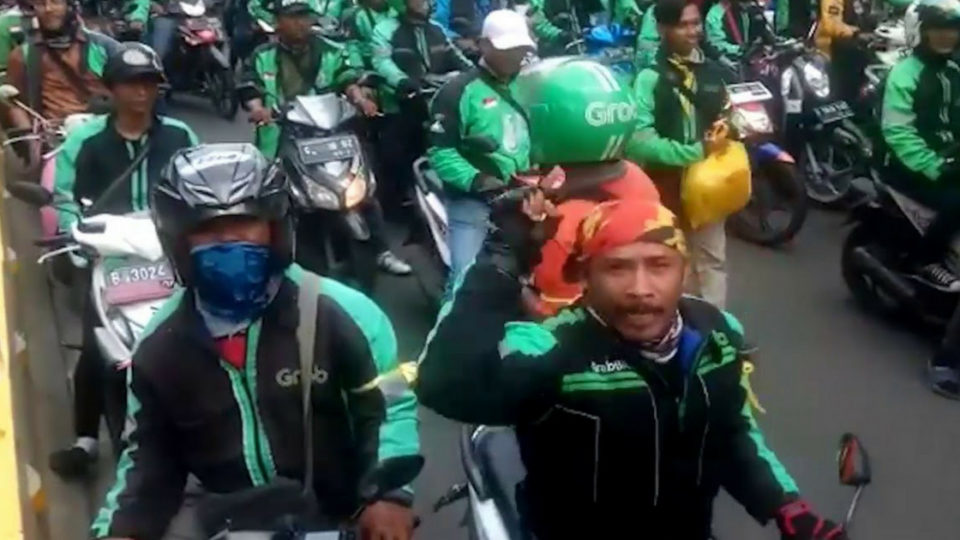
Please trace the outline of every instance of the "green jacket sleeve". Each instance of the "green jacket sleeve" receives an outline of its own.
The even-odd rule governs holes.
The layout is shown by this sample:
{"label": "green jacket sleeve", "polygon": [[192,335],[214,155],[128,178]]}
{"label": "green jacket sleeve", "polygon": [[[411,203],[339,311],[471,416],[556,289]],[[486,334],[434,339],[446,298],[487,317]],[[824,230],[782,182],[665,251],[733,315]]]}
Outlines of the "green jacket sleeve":
{"label": "green jacket sleeve", "polygon": [[248,11],[255,20],[262,20],[271,25],[275,25],[275,18],[272,12],[269,11],[263,4],[264,0],[249,0],[248,5]]}
{"label": "green jacket sleeve", "polygon": [[237,87],[238,95],[242,102],[246,102],[256,98],[264,99],[265,88],[261,76],[257,69],[257,64],[259,55],[256,49],[243,63]]}
{"label": "green jacket sleeve", "polygon": [[912,64],[907,64],[913,59],[906,59],[893,68],[887,79],[883,102],[881,128],[884,140],[899,161],[910,170],[920,173],[933,181],[939,177],[944,161],[921,137],[917,129],[914,98],[917,82],[917,76],[910,68]]}
{"label": "green jacket sleeve", "polygon": [[613,0],[612,22],[633,27],[635,28],[641,23],[642,15],[641,11],[635,0]]}
{"label": "green jacket sleeve", "polygon": [[341,44],[339,43],[334,44],[340,52],[333,56],[336,65],[333,68],[333,75],[332,79],[338,87],[344,87],[357,81],[361,76],[364,64],[359,51],[355,43],[351,42]]}
{"label": "green jacket sleeve", "polygon": [[146,24],[149,18],[151,1],[149,0],[127,0],[125,8],[128,13],[127,17],[129,21],[136,21]]}
{"label": "green jacket sleeve", "polygon": [[473,180],[479,172],[459,151],[462,123],[461,98],[463,94],[463,86],[456,80],[445,85],[431,102],[430,108],[432,123],[428,130],[429,144],[427,155],[430,164],[442,181],[462,191],[470,191]]}
{"label": "green jacket sleeve", "polygon": [[707,42],[722,54],[728,56],[736,58],[742,53],[740,45],[735,43],[729,42],[724,28],[725,8],[723,4],[719,2],[709,9],[707,14],[705,24],[705,32]]}
{"label": "green jacket sleeve", "polygon": [[60,151],[56,154],[54,178],[54,193],[57,199],[65,202],[57,207],[58,222],[61,231],[69,231],[78,218],[80,208],[75,198],[74,191],[79,155],[86,137],[79,134],[72,136],[68,135]]}
{"label": "green jacket sleeve", "polygon": [[544,8],[544,0],[530,0],[528,16],[530,20],[535,36],[546,42],[553,42],[559,39],[562,35],[562,30],[551,22],[546,15]]}
{"label": "green jacket sleeve", "polygon": [[384,78],[390,87],[395,88],[399,82],[408,77],[396,64],[392,58],[393,51],[391,41],[393,35],[398,25],[396,19],[389,19],[379,23],[373,28],[372,43],[372,64],[375,71]]}
{"label": "green jacket sleeve", "polygon": [[656,60],[656,56],[660,43],[660,36],[657,27],[657,21],[654,13],[654,9],[650,8],[643,16],[641,25],[637,38],[635,62],[635,68],[638,73],[644,69],[653,65]]}
{"label": "green jacket sleeve", "polygon": [[479,259],[468,269],[452,300],[444,305],[419,360],[417,392],[422,403],[442,415],[462,422],[498,425],[511,425],[542,414],[544,405],[559,387],[559,382],[556,340],[550,332],[536,323],[518,322],[524,318],[519,309],[520,283]]}
{"label": "green jacket sleeve", "polygon": [[634,84],[634,93],[637,103],[638,122],[635,132],[627,143],[626,152],[628,159],[642,165],[660,165],[684,167],[703,159],[704,155],[703,146],[701,142],[687,144],[662,137],[656,130],[654,124],[654,89],[659,77],[657,72],[648,68],[639,74]]}

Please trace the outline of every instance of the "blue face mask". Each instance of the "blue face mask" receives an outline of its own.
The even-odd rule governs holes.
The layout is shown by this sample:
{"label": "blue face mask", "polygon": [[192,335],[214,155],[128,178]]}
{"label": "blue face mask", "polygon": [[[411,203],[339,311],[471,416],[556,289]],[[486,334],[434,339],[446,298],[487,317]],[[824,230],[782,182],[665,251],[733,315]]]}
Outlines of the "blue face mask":
{"label": "blue face mask", "polygon": [[211,244],[194,247],[191,251],[193,278],[195,289],[204,309],[213,315],[232,322],[250,321],[258,317],[269,302],[272,296],[267,288],[274,272],[270,247],[246,242],[232,242],[219,244]]}

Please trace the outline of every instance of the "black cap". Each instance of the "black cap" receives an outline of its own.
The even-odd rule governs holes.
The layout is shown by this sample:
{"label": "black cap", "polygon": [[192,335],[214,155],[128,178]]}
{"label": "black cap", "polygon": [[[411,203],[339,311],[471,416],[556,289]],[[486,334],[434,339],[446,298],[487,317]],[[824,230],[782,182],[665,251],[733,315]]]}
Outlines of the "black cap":
{"label": "black cap", "polygon": [[119,82],[149,77],[153,77],[161,83],[166,81],[161,62],[156,52],[148,46],[138,42],[123,42],[110,53],[105,66],[103,76],[104,83],[109,86]]}

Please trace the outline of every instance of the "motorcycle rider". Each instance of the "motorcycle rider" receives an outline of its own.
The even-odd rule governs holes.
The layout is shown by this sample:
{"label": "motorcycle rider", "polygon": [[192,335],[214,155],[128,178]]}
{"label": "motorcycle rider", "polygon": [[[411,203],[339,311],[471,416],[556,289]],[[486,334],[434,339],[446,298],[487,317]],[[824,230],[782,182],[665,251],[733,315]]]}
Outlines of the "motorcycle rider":
{"label": "motorcycle rider", "polygon": [[[268,159],[276,158],[280,129],[273,122],[272,109],[297,96],[312,94],[322,89],[333,87],[340,87],[345,95],[367,118],[379,114],[377,105],[356,82],[362,68],[362,62],[352,45],[345,45],[311,33],[310,25],[317,14],[310,0],[283,0],[276,13],[277,42],[267,43],[257,48],[246,63],[242,82],[238,89],[241,99],[247,106],[251,123],[256,123],[256,145]],[[385,242],[383,218],[379,205],[373,199],[364,209],[364,214],[371,228],[371,240],[379,245],[378,266],[386,271],[399,276],[411,273],[411,267],[389,250]]]}
{"label": "motorcycle rider", "polygon": [[817,515],[799,495],[797,486],[765,441],[752,413],[743,357],[738,353],[744,331],[735,317],[702,300],[681,295],[685,262],[684,236],[671,211],[651,200],[623,199],[598,204],[581,223],[568,266],[585,283],[584,294],[579,302],[541,323],[526,322],[520,310],[521,278],[532,262],[528,255],[535,228],[549,221],[550,209],[539,192],[524,201],[524,211],[498,216],[499,231],[490,235],[431,333],[419,365],[417,393],[423,404],[443,415],[470,424],[514,425],[527,476],[516,490],[524,524],[540,539],[621,537],[627,530],[641,530],[644,538],[700,540],[711,538],[712,502],[722,486],[761,524],[775,519],[785,540],[847,539],[843,529]]}
{"label": "motorcycle rider", "polygon": [[[109,95],[101,79],[108,54],[119,44],[108,36],[86,29],[80,22],[76,0],[35,0],[34,4],[39,30],[11,53],[8,59],[8,81],[17,88],[27,105],[49,119],[59,120],[71,114],[87,111],[91,101]],[[16,129],[26,130],[32,126],[32,120],[25,111],[12,106],[9,112],[11,125]]]}
{"label": "motorcycle rider", "polygon": [[[724,85],[725,68],[706,56],[698,45],[703,32],[698,6],[690,0],[659,0],[654,9],[662,38],[656,64],[641,71],[634,83],[638,120],[636,132],[629,140],[626,151],[627,158],[641,165],[657,185],[664,205],[680,217],[681,223],[687,226],[680,199],[680,184],[685,168],[701,160],[722,142],[710,135],[727,101]],[[687,233],[690,246],[690,291],[721,308],[725,306],[727,293],[726,274],[726,257],[724,225],[722,221]]]}
{"label": "motorcycle rider", "polygon": [[706,41],[726,58],[732,60],[739,60],[753,42],[759,39],[765,42],[772,42],[773,38],[764,18],[762,8],[752,0],[720,0],[707,11],[705,24],[706,28]]}
{"label": "motorcycle rider", "polygon": [[559,185],[547,190],[556,207],[557,219],[549,228],[553,232],[540,248],[540,262],[533,266],[527,284],[532,294],[526,295],[531,316],[536,319],[554,315],[560,309],[577,301],[582,296],[582,283],[564,270],[570,254],[575,249],[577,228],[582,220],[597,204],[614,199],[659,200],[658,192],[649,177],[635,164],[623,159],[624,147],[636,124],[636,106],[629,87],[621,84],[607,67],[593,61],[581,59],[559,58],[544,60],[523,70],[517,80],[517,99],[528,113],[531,143],[531,161],[537,164],[541,177],[537,184],[545,186],[556,178]]}
{"label": "motorcycle rider", "polygon": [[933,286],[948,291],[960,291],[960,279],[944,263],[949,244],[960,227],[960,191],[956,181],[960,168],[957,163],[956,143],[960,138],[960,119],[956,108],[960,101],[952,89],[960,87],[960,70],[952,58],[960,41],[960,4],[953,0],[922,0],[917,8],[920,25],[920,42],[907,57],[898,62],[887,76],[883,99],[881,128],[885,145],[888,170],[883,176],[885,182],[938,212],[918,245],[916,277]]}
{"label": "motorcycle rider", "polygon": [[[475,256],[486,234],[489,209],[485,198],[487,192],[504,188],[506,179],[517,172],[530,169],[529,153],[530,141],[525,112],[515,98],[515,80],[525,57],[536,49],[523,16],[511,10],[495,10],[484,21],[479,44],[482,56],[479,66],[461,74],[446,84],[431,102],[430,113],[433,122],[429,129],[430,146],[427,153],[430,164],[445,186],[448,221],[447,242],[451,255],[451,266],[447,289],[449,293],[455,280]],[[496,148],[480,150],[465,144],[464,137],[487,137]]]}
{"label": "motorcycle rider", "polygon": [[[281,0],[249,0],[248,5],[249,12],[253,17],[255,21],[260,20],[272,26],[276,25],[276,11],[286,3]],[[333,19],[339,21],[343,13],[344,4],[343,0],[309,0],[310,8],[319,16],[328,17]]]}
{"label": "motorcycle rider", "polygon": [[381,94],[381,105],[387,116],[380,137],[379,156],[383,161],[385,170],[392,174],[381,183],[381,200],[389,212],[399,216],[401,207],[413,185],[412,163],[426,151],[426,133],[424,125],[428,118],[427,103],[419,94],[425,76],[470,70],[474,66],[448,39],[439,25],[430,20],[430,0],[406,0],[404,13],[398,18],[387,19],[376,26],[373,35],[373,67],[385,80]]}
{"label": "motorcycle rider", "polygon": [[32,31],[34,18],[32,1],[26,0],[18,0],[15,6],[9,8],[0,13],[0,71],[6,71],[9,56],[13,49],[24,41],[26,35]]}
{"label": "motorcycle rider", "polygon": [[[119,45],[107,60],[104,70],[104,82],[113,95],[114,111],[110,114],[95,117],[70,132],[56,157],[54,190],[59,200],[66,201],[58,206],[60,229],[70,232],[81,211],[78,201],[87,199],[96,203],[101,213],[119,215],[149,209],[149,189],[156,184],[161,170],[177,150],[197,145],[197,137],[189,126],[178,120],[156,114],[154,109],[159,86],[165,79],[158,57],[152,49],[139,43],[126,42]],[[122,388],[114,388],[116,381],[107,378],[108,369],[99,351],[93,329],[99,320],[92,301],[88,296],[82,319],[83,342],[74,377],[74,406],[76,441],[70,448],[54,452],[50,456],[50,468],[66,479],[89,475],[95,465],[100,419],[105,409],[105,397],[123,396]]]}
{"label": "motorcycle rider", "polygon": [[434,5],[433,20],[440,24],[446,34],[468,58],[477,59],[480,55],[478,44],[481,37],[482,23],[491,12],[497,9],[511,9],[527,17],[533,33],[543,45],[559,45],[564,44],[574,37],[569,28],[565,30],[556,25],[550,20],[546,10],[545,0],[509,0],[498,2],[487,0],[437,0]]}
{"label": "motorcycle rider", "polygon": [[347,33],[362,58],[366,68],[373,69],[374,29],[382,21],[396,19],[403,10],[402,2],[399,10],[395,8],[392,1],[384,0],[359,0],[357,6],[349,11],[344,16],[344,25]]}
{"label": "motorcycle rider", "polygon": [[[293,262],[294,226],[287,180],[251,144],[216,144],[182,150],[174,156],[152,194],[153,218],[163,247],[182,286],[152,319],[136,347],[129,377],[127,447],[117,466],[117,478],[92,526],[93,538],[160,538],[179,505],[188,473],[197,477],[208,492],[229,493],[269,483],[280,477],[304,479],[303,421],[297,332],[299,287],[308,273]],[[418,453],[416,397],[408,389],[388,395],[378,385],[398,367],[395,336],[390,321],[374,302],[354,289],[323,277],[317,302],[317,344],[313,367],[314,493],[325,516],[334,525],[357,515],[362,538],[410,539],[413,526],[412,492],[402,487],[375,501],[362,501],[362,477],[384,458]]]}

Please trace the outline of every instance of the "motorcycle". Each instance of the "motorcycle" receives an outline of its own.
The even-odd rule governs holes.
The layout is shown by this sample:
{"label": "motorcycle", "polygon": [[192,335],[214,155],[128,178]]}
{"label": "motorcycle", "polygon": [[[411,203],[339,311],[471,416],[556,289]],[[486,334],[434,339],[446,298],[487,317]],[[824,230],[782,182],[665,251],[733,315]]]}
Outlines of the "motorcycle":
{"label": "motorcycle", "polygon": [[752,192],[746,207],[728,218],[728,224],[735,235],[747,241],[769,247],[781,245],[789,241],[798,233],[806,218],[808,204],[803,182],[796,169],[796,164],[792,156],[771,140],[774,128],[764,102],[772,100],[774,95],[761,83],[757,81],[725,85],[731,105],[730,122],[732,129],[745,144],[750,158]]}
{"label": "motorcycle", "polygon": [[[300,481],[283,478],[279,478],[268,484],[224,495],[208,495],[198,508],[199,524],[210,540],[268,540],[281,538],[291,540],[352,540],[360,538],[359,533],[351,524],[341,525],[331,524],[321,517],[322,509],[318,509],[312,491],[305,491]],[[362,498],[365,502],[378,500],[386,493],[393,491],[411,483],[423,468],[424,460],[421,455],[384,458],[362,481]],[[415,519],[415,528],[419,522]]]}
{"label": "motorcycle", "polygon": [[291,191],[298,210],[298,258],[308,267],[324,275],[333,275],[353,279],[362,291],[371,292],[375,283],[377,270],[376,253],[370,241],[372,232],[360,209],[375,195],[376,183],[368,155],[358,136],[364,129],[363,119],[354,106],[342,96],[331,90],[316,95],[296,97],[275,115],[281,131],[277,161],[291,182]]}
{"label": "motorcycle", "polygon": [[[37,261],[40,265],[66,254],[80,257],[91,268],[89,292],[97,319],[94,331],[97,347],[109,367],[105,416],[114,448],[118,449],[125,416],[125,372],[131,361],[135,344],[153,315],[174,291],[176,277],[164,255],[152,221],[147,211],[121,215],[98,214],[95,205],[89,206],[73,228],[65,233],[41,238],[34,243],[48,250]],[[35,206],[61,206],[68,201],[61,200],[41,186],[31,182],[19,181],[8,184],[8,191],[15,197]]]}
{"label": "motorcycle", "polygon": [[[841,267],[844,280],[855,300],[866,309],[888,317],[904,316],[936,325],[943,325],[948,321],[960,299],[960,294],[940,290],[913,276],[915,248],[937,213],[886,184],[878,184],[878,196],[852,209],[850,220],[853,225],[844,242],[841,254]],[[957,259],[956,253],[960,253],[960,246],[955,239],[952,246],[953,258]]]}
{"label": "motorcycle", "polygon": [[827,59],[813,47],[795,39],[778,39],[773,43],[760,45],[748,54],[749,71],[759,76],[761,81],[778,90],[773,103],[777,128],[786,150],[799,159],[799,164],[804,173],[806,194],[810,199],[829,207],[845,207],[855,192],[852,186],[872,181],[876,174],[869,165],[872,160],[872,147],[868,138],[852,120],[854,113],[846,101],[832,98]]}
{"label": "motorcycle", "polygon": [[177,44],[173,47],[164,62],[172,90],[196,93],[209,98],[217,113],[225,119],[233,119],[240,105],[235,90],[234,72],[227,55],[223,28],[219,18],[207,15],[207,8],[203,0],[179,0],[168,4],[166,15],[179,19]]}
{"label": "motorcycle", "polygon": [[[433,506],[435,512],[461,499],[468,499],[468,509],[464,521],[469,537],[484,540],[519,540],[530,536],[523,526],[517,498],[518,488],[526,475],[514,431],[510,428],[482,426],[465,426],[461,432],[460,443],[461,462],[466,476],[466,482],[452,486]],[[849,533],[853,527],[853,519],[863,491],[872,479],[869,456],[856,434],[845,433],[841,438],[837,458],[839,484],[854,488],[854,493],[843,523],[844,530]]]}

